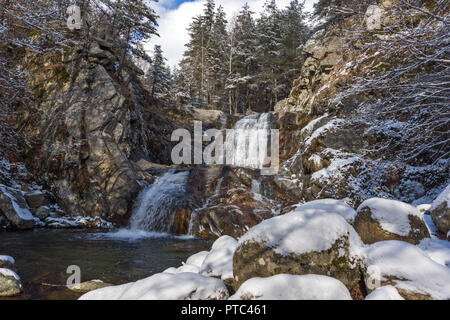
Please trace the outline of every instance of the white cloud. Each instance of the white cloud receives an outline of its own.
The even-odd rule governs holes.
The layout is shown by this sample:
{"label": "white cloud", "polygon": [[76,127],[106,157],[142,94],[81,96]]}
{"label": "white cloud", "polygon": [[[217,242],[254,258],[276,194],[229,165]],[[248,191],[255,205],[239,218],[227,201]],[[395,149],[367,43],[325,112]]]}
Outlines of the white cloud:
{"label": "white cloud", "polygon": [[[178,64],[185,49],[184,45],[188,42],[189,38],[188,33],[186,29],[194,16],[201,14],[206,0],[198,0],[190,2],[183,2],[178,8],[172,9],[166,9],[174,6],[174,0],[160,0],[159,3],[154,4],[154,9],[160,17],[158,21],[159,26],[158,31],[160,37],[154,37],[147,46],[148,50],[151,51],[155,44],[161,45],[170,66],[174,66]],[[216,0],[216,6],[223,5],[228,19],[238,12],[247,1],[252,11],[256,13],[255,18],[262,9],[265,0]],[[276,0],[277,4],[279,8],[283,8],[287,6],[291,0]],[[317,0],[306,0],[306,9],[311,10],[313,5]]]}

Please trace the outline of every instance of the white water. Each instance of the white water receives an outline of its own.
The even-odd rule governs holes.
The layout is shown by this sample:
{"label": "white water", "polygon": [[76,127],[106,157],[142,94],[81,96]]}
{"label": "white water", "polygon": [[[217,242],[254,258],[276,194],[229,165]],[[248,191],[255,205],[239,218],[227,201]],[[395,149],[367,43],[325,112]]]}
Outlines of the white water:
{"label": "white water", "polygon": [[129,230],[135,232],[144,231],[148,232],[169,233],[174,221],[176,209],[183,208],[184,203],[186,196],[186,188],[189,172],[187,171],[176,172],[172,170],[157,178],[155,182],[144,190],[140,194],[130,221]]}
{"label": "white water", "polygon": [[237,122],[234,127],[234,134],[227,134],[225,145],[227,160],[227,164],[239,167],[258,169],[263,169],[267,155],[268,147],[268,142],[270,135],[270,114],[266,113],[261,114],[253,114],[242,119]]}

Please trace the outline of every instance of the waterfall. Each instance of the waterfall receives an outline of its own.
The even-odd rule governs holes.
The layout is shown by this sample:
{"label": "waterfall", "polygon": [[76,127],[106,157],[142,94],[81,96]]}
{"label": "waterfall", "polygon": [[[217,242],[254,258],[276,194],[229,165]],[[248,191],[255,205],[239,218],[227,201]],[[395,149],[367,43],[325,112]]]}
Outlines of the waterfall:
{"label": "waterfall", "polygon": [[170,170],[162,176],[157,178],[155,182],[141,192],[137,200],[136,206],[131,218],[129,228],[134,231],[148,231],[170,233],[174,220],[176,210],[184,207],[184,201],[186,197],[186,189],[189,173],[188,171],[177,172],[174,170]]}
{"label": "waterfall", "polygon": [[[239,167],[243,167],[255,169],[262,169],[266,158],[271,126],[270,117],[270,113],[264,113],[262,114],[253,114],[242,119],[237,122],[234,127],[234,134],[230,135],[227,134],[225,145],[225,149],[227,150],[227,164],[233,165]],[[229,152],[229,150],[233,150],[233,152]]]}

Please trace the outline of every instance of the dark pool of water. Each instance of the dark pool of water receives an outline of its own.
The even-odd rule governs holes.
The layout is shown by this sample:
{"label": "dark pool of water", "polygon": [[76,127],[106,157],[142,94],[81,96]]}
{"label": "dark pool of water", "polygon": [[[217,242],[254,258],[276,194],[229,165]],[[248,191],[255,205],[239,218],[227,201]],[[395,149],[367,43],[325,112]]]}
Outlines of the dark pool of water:
{"label": "dark pool of water", "polygon": [[75,265],[80,267],[82,281],[98,279],[115,284],[120,284],[145,278],[162,271],[169,267],[178,266],[191,255],[202,250],[209,250],[211,243],[201,240],[183,237],[177,238],[159,234],[124,231],[113,233],[104,233],[69,230],[38,230],[27,232],[0,232],[0,254],[9,255],[15,258],[17,271],[21,278],[25,289],[25,294],[20,297],[24,299],[70,299],[78,298],[63,287],[70,275],[66,273],[68,266]]}

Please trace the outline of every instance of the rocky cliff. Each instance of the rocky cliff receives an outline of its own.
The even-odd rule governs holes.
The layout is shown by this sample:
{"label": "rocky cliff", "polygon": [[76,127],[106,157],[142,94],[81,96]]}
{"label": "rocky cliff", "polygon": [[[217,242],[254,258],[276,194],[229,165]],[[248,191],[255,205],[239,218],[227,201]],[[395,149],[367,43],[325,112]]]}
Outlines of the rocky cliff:
{"label": "rocky cliff", "polygon": [[141,169],[137,163],[142,159],[157,162],[167,162],[170,156],[168,145],[172,126],[156,108],[156,102],[151,100],[139,81],[140,70],[130,63],[117,74],[117,63],[119,59],[111,43],[100,36],[92,38],[87,46],[75,48],[60,55],[54,53],[41,57],[29,55],[27,64],[34,76],[33,85],[34,94],[39,102],[36,107],[22,109],[20,120],[32,142],[25,146],[25,163],[39,181],[54,193],[61,208],[71,215],[98,216],[120,223],[127,221],[135,199],[146,181],[151,181],[152,177]]}
{"label": "rocky cliff", "polygon": [[[426,103],[420,108],[406,110],[392,100],[392,109],[388,109],[391,97],[387,93],[374,90],[352,90],[360,80],[378,73],[380,77],[395,67],[408,63],[407,52],[394,52],[395,46],[382,48],[380,43],[389,27],[395,25],[396,17],[393,7],[395,2],[382,0],[379,5],[369,7],[365,15],[352,14],[338,26],[330,28],[326,33],[319,32],[305,45],[304,52],[306,58],[301,75],[295,82],[290,97],[277,105],[283,153],[283,174],[291,178],[291,185],[304,201],[322,198],[343,198],[350,197],[355,206],[372,196],[392,198],[415,203],[430,203],[448,183],[449,157],[436,157],[428,139],[428,130],[434,138],[445,129],[427,121],[431,116],[429,110],[425,110]],[[423,28],[428,18],[417,15],[409,18],[411,30]],[[423,79],[428,75],[425,67],[418,71]],[[373,14],[379,21],[378,25],[373,23]],[[397,80],[406,83],[406,76]],[[441,150],[445,154],[445,146],[441,146]]]}

